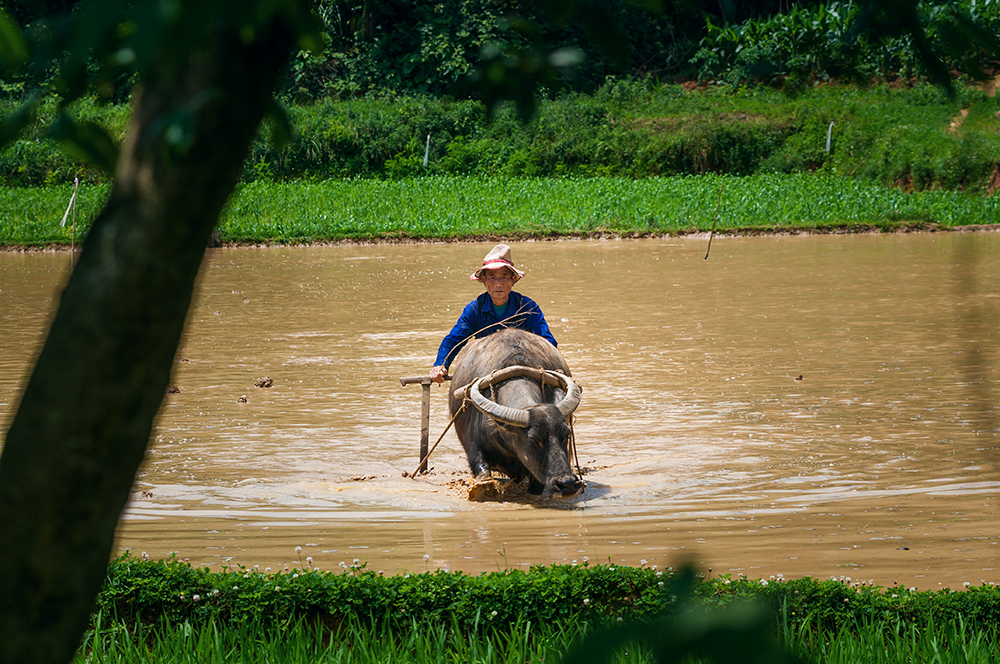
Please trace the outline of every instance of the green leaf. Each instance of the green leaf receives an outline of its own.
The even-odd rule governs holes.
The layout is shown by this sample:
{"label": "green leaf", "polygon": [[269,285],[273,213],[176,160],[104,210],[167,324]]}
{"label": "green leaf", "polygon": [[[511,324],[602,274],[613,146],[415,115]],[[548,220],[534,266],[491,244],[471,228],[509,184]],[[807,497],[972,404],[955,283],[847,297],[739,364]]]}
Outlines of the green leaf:
{"label": "green leaf", "polygon": [[577,10],[578,6],[578,0],[540,0],[539,3],[548,16],[550,21],[555,25],[560,26],[567,24]]}
{"label": "green leaf", "polygon": [[50,129],[50,134],[63,148],[69,155],[79,160],[96,166],[109,175],[113,175],[118,156],[118,147],[110,135],[103,127],[92,121],[76,122],[63,112]]}
{"label": "green leaf", "polygon": [[266,116],[271,126],[271,144],[275,152],[279,152],[293,139],[294,131],[286,111],[284,107],[276,100],[272,99]]}
{"label": "green leaf", "polygon": [[594,2],[586,2],[579,7],[578,16],[585,29],[590,40],[621,69],[625,69],[628,63],[629,51],[629,43],[621,28],[619,21],[602,6]]}
{"label": "green leaf", "polygon": [[27,59],[27,46],[20,29],[7,13],[0,9],[0,64],[6,71],[13,71],[20,67]]}
{"label": "green leaf", "polygon": [[24,104],[13,114],[5,119],[0,126],[0,150],[10,142],[17,138],[27,125],[33,121],[35,116],[35,111],[40,100],[39,96],[36,96]]}

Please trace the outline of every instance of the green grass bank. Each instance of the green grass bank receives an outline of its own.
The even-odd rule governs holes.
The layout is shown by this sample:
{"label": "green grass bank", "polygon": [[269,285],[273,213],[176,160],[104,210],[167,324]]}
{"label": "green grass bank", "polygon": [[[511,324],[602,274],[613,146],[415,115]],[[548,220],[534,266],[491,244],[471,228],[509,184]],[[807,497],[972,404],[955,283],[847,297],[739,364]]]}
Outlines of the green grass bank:
{"label": "green grass bank", "polygon": [[[862,179],[797,173],[742,176],[711,175],[646,178],[531,178],[435,176],[386,180],[360,179],[284,183],[261,181],[241,185],[230,201],[219,225],[222,242],[240,244],[283,244],[414,239],[451,240],[497,237],[505,238],[612,235],[651,236],[707,231],[715,224],[717,232],[843,231],[891,230],[913,227],[951,227],[1000,223],[1000,198],[943,190],[908,192]],[[6,211],[0,226],[0,247],[68,245],[73,241],[73,213],[62,223],[73,187],[61,187],[0,189],[0,208]],[[75,231],[78,245],[108,194],[108,185],[83,185],[78,192]]]}
{"label": "green grass bank", "polygon": [[[623,625],[653,625],[655,630],[675,629],[677,625],[759,625],[761,630],[810,662],[994,661],[998,646],[997,621],[1000,616],[1000,588],[968,585],[959,590],[919,591],[903,588],[882,588],[844,578],[827,580],[795,579],[699,578],[684,570],[581,564],[501,571],[473,576],[458,572],[438,571],[384,576],[356,562],[334,573],[313,569],[310,558],[277,573],[239,567],[213,572],[176,561],[143,561],[127,556],[112,562],[84,648],[76,661],[285,661],[289,662],[460,661],[557,661],[582,638],[603,628]],[[629,655],[610,661],[651,662],[649,649],[628,647]],[[743,607],[749,602],[758,607],[752,621]]]}

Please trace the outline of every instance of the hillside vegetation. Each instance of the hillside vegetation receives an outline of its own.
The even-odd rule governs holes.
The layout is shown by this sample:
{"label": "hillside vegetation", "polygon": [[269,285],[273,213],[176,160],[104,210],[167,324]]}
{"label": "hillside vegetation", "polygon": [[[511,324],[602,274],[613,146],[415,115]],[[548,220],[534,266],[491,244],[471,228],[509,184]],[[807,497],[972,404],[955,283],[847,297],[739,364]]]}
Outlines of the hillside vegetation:
{"label": "hillside vegetation", "polygon": [[[862,178],[912,191],[934,188],[988,193],[1000,185],[1000,102],[983,88],[963,84],[952,99],[928,83],[910,87],[821,85],[794,96],[763,86],[706,86],[656,85],[646,80],[609,80],[594,94],[566,93],[540,103],[535,120],[521,124],[511,108],[503,108],[490,123],[481,102],[387,93],[350,101],[325,100],[288,109],[295,136],[279,153],[272,146],[265,126],[246,162],[242,181],[318,181],[337,178],[394,178],[430,175],[542,177],[611,176],[633,178],[711,173],[738,175],[811,172]],[[40,186],[72,182],[75,175],[93,184],[106,180],[98,171],[77,164],[46,137],[44,112],[31,132],[0,153],[0,177],[7,186]],[[130,113],[127,105],[99,105],[90,101],[76,105],[76,117],[97,121],[121,139]]]}

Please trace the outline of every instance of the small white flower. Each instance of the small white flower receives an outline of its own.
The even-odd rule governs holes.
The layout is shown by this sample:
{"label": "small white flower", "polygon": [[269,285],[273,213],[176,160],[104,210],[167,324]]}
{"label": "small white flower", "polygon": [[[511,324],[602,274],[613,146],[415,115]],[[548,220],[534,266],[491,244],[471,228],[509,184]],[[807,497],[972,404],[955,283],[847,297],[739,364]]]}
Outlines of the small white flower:
{"label": "small white flower", "polygon": [[358,565],[360,562],[358,558],[356,558],[353,560],[353,564],[355,565]]}
{"label": "small white flower", "polygon": [[729,585],[731,582],[732,581],[728,578],[727,578],[723,580],[724,584]]}
{"label": "small white flower", "polygon": [[299,574],[298,573],[294,573],[292,576],[293,579],[298,578]]}
{"label": "small white flower", "polygon": [[281,587],[279,586],[275,586],[275,590],[276,592],[280,592],[281,591]]}
{"label": "small white flower", "polygon": [[234,591],[238,591],[239,587],[235,585],[234,584],[233,589]]}
{"label": "small white flower", "polygon": [[296,546],[295,548],[295,552],[297,553],[301,553],[302,549],[302,547],[300,546]]}
{"label": "small white flower", "polygon": [[494,610],[491,613],[492,618],[497,616],[497,612],[498,611]]}
{"label": "small white flower", "polygon": [[644,566],[647,564],[647,560],[645,559],[641,559],[640,562],[640,566]]}
{"label": "small white flower", "polygon": [[661,581],[657,583],[658,587],[663,587],[663,585],[664,585],[662,581]]}
{"label": "small white flower", "polygon": [[768,581],[766,580],[761,579],[760,582],[761,585],[766,587],[768,585]]}
{"label": "small white flower", "polygon": [[571,564],[575,566],[576,564],[577,566],[577,560],[573,560]]}
{"label": "small white flower", "polygon": [[219,589],[215,589],[213,592],[213,596],[218,596],[220,592]]}
{"label": "small white flower", "polygon": [[619,616],[616,620],[616,622],[621,623],[623,622],[623,618]]}
{"label": "small white flower", "polygon": [[971,584],[968,582],[963,582],[963,587],[968,588],[969,588]]}
{"label": "small white flower", "polygon": [[192,596],[192,600],[196,602],[200,601],[200,596],[199,594],[195,594]]}
{"label": "small white flower", "polygon": [[908,589],[912,592],[916,591],[916,588],[914,587],[912,587]]}
{"label": "small white flower", "polygon": [[426,563],[428,561],[430,557],[429,554],[425,554],[423,557],[423,559]]}
{"label": "small white flower", "polygon": [[307,565],[311,565],[313,560],[311,556],[307,556],[306,559],[306,561]]}
{"label": "small white flower", "polygon": [[585,606],[589,606],[590,602],[589,598],[585,598],[583,601],[583,603]]}
{"label": "small white flower", "polygon": [[265,570],[266,573],[270,573],[271,572],[271,568],[270,567],[266,567]]}
{"label": "small white flower", "polygon": [[657,571],[656,574],[657,577],[661,577],[663,573],[662,571]]}

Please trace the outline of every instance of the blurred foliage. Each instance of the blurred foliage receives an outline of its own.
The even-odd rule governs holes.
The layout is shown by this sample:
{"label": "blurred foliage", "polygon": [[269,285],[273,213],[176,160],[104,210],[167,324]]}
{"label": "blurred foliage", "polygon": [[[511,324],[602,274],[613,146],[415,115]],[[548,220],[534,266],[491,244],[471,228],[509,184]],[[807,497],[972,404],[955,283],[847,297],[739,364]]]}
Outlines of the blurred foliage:
{"label": "blurred foliage", "polygon": [[[286,102],[310,102],[322,99],[352,99],[375,92],[481,98],[491,110],[500,99],[514,99],[523,117],[529,117],[534,97],[569,90],[592,93],[611,75],[669,82],[699,78],[733,82],[842,79],[865,80],[933,76],[945,83],[948,70],[980,71],[997,59],[1000,8],[994,0],[925,1],[907,0],[865,0],[841,2],[770,0],[699,3],[689,0],[550,0],[534,3],[517,0],[443,0],[434,3],[409,0],[316,0],[314,8],[321,27],[317,41],[289,59],[280,96]],[[141,43],[156,36],[134,30],[134,24],[112,19],[115,13],[126,15],[124,3],[104,0],[110,19],[90,26],[83,41],[72,36],[78,4],[67,0],[32,3],[0,0],[0,45],[0,60],[15,65],[0,79],[0,95],[20,99],[48,87],[71,99],[86,92],[111,101],[126,101],[146,51]],[[23,31],[25,48],[15,46]]]}
{"label": "blurred foliage", "polygon": [[[816,108],[795,108],[772,96],[767,101],[781,111],[738,109],[723,96],[705,97],[715,104],[696,117],[688,112],[691,97],[662,82],[696,77],[737,87],[759,82],[800,93],[822,82],[882,80],[916,86],[928,76],[968,104],[968,87],[952,84],[951,70],[982,74],[1000,59],[1000,4],[997,0],[814,2],[721,2],[710,8],[690,1],[562,0],[528,3],[517,0],[445,0],[441,2],[318,0],[314,6],[317,29],[289,61],[279,96],[291,110],[275,105],[268,128],[252,150],[243,180],[358,176],[407,177],[421,173],[422,150],[430,133],[435,157],[430,173],[530,175],[663,175],[700,172],[747,173],[827,168],[915,187],[978,189],[990,183],[997,163],[995,134],[976,121],[950,136],[942,134],[942,120],[895,114],[892,127],[850,100],[840,109],[821,100]],[[8,68],[0,83],[9,103],[1,109],[0,143],[23,137],[0,162],[0,178],[13,185],[65,182],[82,173],[95,180],[107,179],[124,133],[120,111],[96,111],[95,106],[126,101],[152,42],[174,38],[175,24],[200,23],[198,14],[160,17],[161,29],[147,34],[136,27],[141,11],[166,12],[171,4],[132,5],[121,0],[95,0],[105,11],[101,19],[81,23],[77,4],[53,0],[32,10],[0,0],[0,64]],[[179,109],[173,118],[164,118],[162,132],[183,147],[190,110]],[[837,126],[837,151],[822,152],[822,133],[832,120]],[[634,110],[656,100],[676,99],[654,115]],[[59,146],[71,159],[54,154],[48,145]],[[988,116],[985,103],[969,117]],[[519,129],[510,120],[536,121]]]}
{"label": "blurred foliage", "polygon": [[[31,130],[60,145],[70,157],[109,176],[113,173],[122,136],[110,133],[105,123],[79,118],[74,111],[83,97],[99,104],[128,102],[134,85],[143,76],[154,82],[172,77],[185,66],[193,45],[210,43],[221,25],[233,25],[247,44],[253,42],[266,27],[278,22],[290,28],[302,53],[320,53],[323,44],[318,21],[305,3],[242,2],[238,0],[218,0],[195,3],[117,0],[92,0],[77,2],[51,0],[25,3],[0,2],[0,93],[17,106],[4,114],[0,126],[0,147]],[[193,134],[192,121],[198,108],[181,107],[154,121],[152,130],[168,150],[187,151]],[[37,117],[44,113],[46,125],[39,131]],[[280,126],[281,113],[272,114]],[[199,97],[201,105],[209,98]]]}

